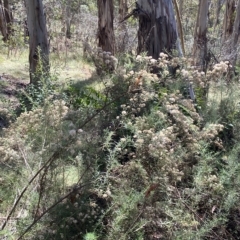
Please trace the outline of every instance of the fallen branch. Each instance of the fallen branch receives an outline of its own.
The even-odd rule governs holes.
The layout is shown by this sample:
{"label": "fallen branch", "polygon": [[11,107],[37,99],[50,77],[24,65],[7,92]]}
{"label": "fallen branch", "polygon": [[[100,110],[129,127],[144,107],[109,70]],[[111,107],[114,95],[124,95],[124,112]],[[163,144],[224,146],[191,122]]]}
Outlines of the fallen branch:
{"label": "fallen branch", "polygon": [[[61,198],[47,209],[37,218],[35,219],[34,220],[20,236],[17,240],[18,240],[22,239],[25,234],[40,220],[43,216],[51,210],[65,199],[71,196],[72,194],[86,186],[90,184],[90,182],[89,182],[85,184],[82,184],[81,186],[73,188],[73,190],[68,193]],[[78,182],[79,183],[80,183],[83,177],[87,171],[88,170],[86,170],[79,179]]]}
{"label": "fallen branch", "polygon": [[27,190],[30,185],[36,178],[40,173],[46,166],[51,164],[55,159],[59,157],[61,151],[57,152],[55,152],[49,159],[36,173],[30,180],[26,186],[24,188],[17,199],[12,208],[1,228],[1,230],[5,230],[4,229],[8,221],[12,215],[16,208],[19,202],[24,194]]}

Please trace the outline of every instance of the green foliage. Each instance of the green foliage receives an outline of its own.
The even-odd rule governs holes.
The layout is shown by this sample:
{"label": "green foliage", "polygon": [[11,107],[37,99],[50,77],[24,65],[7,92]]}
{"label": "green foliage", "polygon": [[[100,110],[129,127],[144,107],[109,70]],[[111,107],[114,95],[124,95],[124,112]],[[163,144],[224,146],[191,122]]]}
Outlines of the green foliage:
{"label": "green foliage", "polygon": [[97,235],[96,237],[95,233],[88,233],[84,236],[84,240],[97,240]]}
{"label": "green foliage", "polygon": [[[121,53],[117,58],[106,52],[91,46],[95,42],[97,22],[92,13],[97,14],[96,1],[63,1],[57,2],[45,1],[49,34],[55,55],[51,56],[59,60],[64,76],[67,68],[74,68],[77,78],[80,70],[85,80],[79,84],[71,83],[63,90],[40,62],[36,75],[39,81],[35,86],[29,85],[24,92],[18,93],[21,104],[21,114],[12,118],[6,109],[8,104],[2,101],[0,112],[0,120],[8,123],[1,133],[0,146],[0,215],[9,218],[4,229],[0,233],[0,238],[7,239],[76,239],[93,240],[132,239],[145,240],[164,239],[168,240],[197,239],[239,239],[240,232],[239,225],[240,155],[239,134],[239,84],[228,82],[229,63],[221,62],[213,66],[206,73],[202,73],[192,66],[192,59],[173,57],[169,58],[166,54],[161,53],[158,61],[144,54],[135,58],[135,54]],[[182,18],[186,41],[192,41],[197,11],[198,1],[183,1]],[[83,39],[88,42],[90,50],[88,61],[95,65],[98,75],[86,80],[83,65],[69,66],[71,61],[79,58]],[[2,50],[15,54],[25,48],[25,40],[21,33],[21,25],[14,25],[14,34]],[[219,51],[220,47],[215,34],[221,27],[211,25],[208,34],[208,45],[215,56],[220,56]],[[126,49],[130,52],[135,46],[136,19],[128,19],[128,45]],[[64,39],[66,18],[71,20],[71,40]],[[196,100],[190,100],[189,86],[193,87]],[[17,8],[17,18],[22,19],[21,8]],[[86,19],[89,24],[85,32]],[[119,35],[123,34],[118,25]],[[67,17],[67,7],[70,13]],[[76,77],[68,76],[71,80]]]}
{"label": "green foliage", "polygon": [[[157,61],[145,56],[119,61],[121,68],[111,73],[105,73],[99,77],[99,86],[87,85],[79,87],[71,83],[62,95],[56,85],[52,88],[48,78],[26,94],[31,104],[31,111],[26,109],[3,133],[3,137],[0,142],[2,206],[6,209],[14,202],[15,190],[28,186],[14,210],[14,214],[20,214],[15,235],[22,236],[31,239],[142,239],[152,240],[157,238],[170,239],[237,239],[238,233],[239,210],[240,166],[238,159],[240,148],[237,140],[238,120],[239,114],[238,101],[231,91],[221,92],[221,98],[210,99],[209,82],[223,75],[225,63],[217,74],[213,71],[203,74],[193,70],[188,60],[175,58],[171,60],[164,54]],[[201,111],[185,92],[190,80],[197,97],[198,107],[202,104]],[[169,72],[169,67],[177,64],[182,66],[174,75]],[[152,67],[161,69],[158,76],[151,73]],[[29,180],[39,171],[37,177],[28,184]],[[232,123],[231,136],[228,131]],[[200,101],[203,92],[204,101]],[[22,207],[25,211],[21,216]]]}
{"label": "green foliage", "polygon": [[70,97],[70,101],[74,108],[85,107],[92,107],[97,110],[97,109],[101,109],[108,101],[107,96],[102,93],[102,92],[97,90],[93,87],[84,87],[83,89],[79,89],[73,86],[69,86],[68,90],[67,91]]}
{"label": "green foliage", "polygon": [[29,84],[24,90],[19,92],[18,95],[19,100],[21,104],[21,109],[22,111],[34,109],[40,106],[45,106],[43,105],[48,104],[49,98],[53,98],[57,94],[55,90],[56,90],[56,81],[57,77],[53,75],[49,75],[49,74],[50,73],[45,71],[42,65],[43,64],[40,59],[39,64],[39,66],[37,70],[36,77],[41,76],[38,80],[37,84]]}

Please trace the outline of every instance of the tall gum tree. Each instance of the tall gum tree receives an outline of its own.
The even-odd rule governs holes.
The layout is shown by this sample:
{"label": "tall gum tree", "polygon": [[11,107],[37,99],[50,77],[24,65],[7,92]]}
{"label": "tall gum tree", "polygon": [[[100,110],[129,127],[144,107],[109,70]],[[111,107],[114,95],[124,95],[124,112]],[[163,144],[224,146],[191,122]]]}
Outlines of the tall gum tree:
{"label": "tall gum tree", "polygon": [[158,59],[160,52],[171,53],[173,49],[178,50],[178,53],[181,57],[182,53],[179,41],[178,36],[177,28],[172,1],[166,0],[137,0],[136,12],[138,13],[139,22],[138,39],[138,46],[137,50],[138,54],[142,52],[147,52],[147,55],[151,56],[155,59]]}
{"label": "tall gum tree", "polygon": [[43,75],[47,75],[49,71],[49,48],[48,44],[47,35],[46,22],[44,14],[42,0],[25,0],[26,4],[27,16],[27,22],[29,34],[29,53],[30,75],[30,83],[37,84]]}
{"label": "tall gum tree", "polygon": [[216,12],[215,17],[214,30],[216,27],[220,22],[220,12],[225,0],[217,0],[215,4],[216,4],[215,8]]}
{"label": "tall gum tree", "polygon": [[12,25],[13,19],[11,9],[8,0],[0,0],[0,29],[3,37],[3,41],[6,42],[9,40],[12,32]]}
{"label": "tall gum tree", "polygon": [[113,0],[97,0],[98,12],[98,46],[102,48],[104,52],[105,51],[110,52],[114,55],[115,51],[115,40],[113,26],[113,13],[114,9],[113,4]]}
{"label": "tall gum tree", "polygon": [[198,70],[206,71],[207,65],[207,34],[208,16],[209,4],[209,0],[200,0],[199,3],[198,13],[197,18],[195,30],[194,39],[193,51],[194,65],[195,65],[200,69]]}
{"label": "tall gum tree", "polygon": [[226,0],[225,6],[225,10],[223,26],[223,32],[222,41],[224,42],[229,39],[230,36],[232,35],[234,22],[234,17],[236,8],[236,4],[235,0]]}

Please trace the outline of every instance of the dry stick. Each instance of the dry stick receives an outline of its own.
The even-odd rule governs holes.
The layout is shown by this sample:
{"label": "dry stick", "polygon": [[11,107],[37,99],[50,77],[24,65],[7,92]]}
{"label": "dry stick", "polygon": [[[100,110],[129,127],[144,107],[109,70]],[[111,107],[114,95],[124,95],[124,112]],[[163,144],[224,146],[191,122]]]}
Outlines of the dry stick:
{"label": "dry stick", "polygon": [[[203,219],[202,221],[202,218],[191,208],[184,202],[182,198],[180,193],[177,188],[175,188],[177,192],[178,198],[179,198],[183,201],[180,201],[183,205],[191,211],[200,221],[200,222],[205,223]],[[212,230],[211,231],[215,236],[218,239],[225,240],[222,238],[216,233]]]}
{"label": "dry stick", "polygon": [[143,214],[144,208],[137,216],[133,222],[128,228],[125,233],[125,235],[133,228],[135,224],[141,216]]}
{"label": "dry stick", "polygon": [[26,186],[24,188],[16,201],[13,206],[11,210],[1,228],[1,230],[5,230],[4,229],[8,221],[15,210],[15,209],[17,206],[22,197],[28,188],[29,186],[40,173],[48,164],[52,164],[50,163],[59,156],[60,152],[55,152],[49,159],[36,173],[30,180]]}
{"label": "dry stick", "polygon": [[[4,229],[8,221],[15,210],[19,202],[24,194],[28,188],[29,186],[40,173],[48,164],[50,165],[54,160],[60,156],[60,153],[64,150],[62,149],[57,152],[54,153],[49,159],[36,173],[31,179],[28,183],[24,188],[19,196],[17,200],[14,204],[11,210],[1,228],[1,230],[5,230]],[[108,106],[112,104],[117,99],[122,97],[123,96],[119,96],[119,97],[106,104],[99,110],[85,121],[80,128],[82,128],[95,117],[103,110]],[[72,142],[73,141],[69,142],[72,143]],[[46,213],[45,211],[44,215]]]}
{"label": "dry stick", "polygon": [[40,205],[41,200],[43,193],[43,184],[44,184],[46,179],[45,178],[47,174],[47,172],[49,168],[51,165],[50,163],[44,170],[43,174],[41,178],[40,182],[39,186],[40,185],[38,202],[37,205],[36,210],[34,215],[34,219],[38,218],[37,217],[38,212]]}
{"label": "dry stick", "polygon": [[37,217],[38,212],[40,207],[40,204],[43,193],[43,184],[44,184],[46,179],[45,179],[48,169],[50,166],[49,164],[44,171],[39,184],[39,189],[40,187],[39,192],[39,194],[38,201],[36,209],[34,216],[34,219],[38,218]]}
{"label": "dry stick", "polygon": [[33,172],[29,164],[28,163],[26,156],[24,152],[21,148],[19,144],[18,143],[18,148],[20,151],[24,160],[27,167],[31,172],[32,175],[33,173]]}
{"label": "dry stick", "polygon": [[179,28],[179,31],[181,42],[183,54],[185,57],[185,47],[183,34],[183,30],[182,23],[179,11],[179,8],[176,0],[174,0],[174,4],[175,6],[177,19]]}
{"label": "dry stick", "polygon": [[[80,185],[82,186],[76,187],[71,191],[67,194],[61,198],[47,209],[36,219],[34,219],[34,220],[30,226],[28,227],[27,228],[17,240],[20,240],[34,225],[47,213],[57,205],[65,199],[69,197],[70,195],[78,190],[79,190],[86,186],[90,184],[90,182],[89,182],[85,184]],[[77,183],[78,184],[80,183],[86,173],[88,168],[90,167],[88,166],[79,179]]]}
{"label": "dry stick", "polygon": [[87,183],[87,184],[81,186],[77,188],[75,188],[70,192],[61,198],[56,202],[52,205],[46,210],[36,219],[33,222],[22,234],[17,240],[23,239],[22,238],[36,223],[47,213],[57,205],[65,199],[67,198],[73,193],[77,190],[78,190],[86,186],[91,183]]}

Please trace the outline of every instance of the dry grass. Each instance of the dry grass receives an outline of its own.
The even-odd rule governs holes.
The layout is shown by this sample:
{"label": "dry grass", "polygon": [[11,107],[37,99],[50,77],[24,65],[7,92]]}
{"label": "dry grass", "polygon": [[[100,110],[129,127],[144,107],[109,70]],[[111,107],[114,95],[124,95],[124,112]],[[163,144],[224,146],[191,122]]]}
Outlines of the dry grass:
{"label": "dry grass", "polygon": [[10,75],[21,80],[27,81],[29,80],[28,65],[28,55],[27,51],[25,51],[21,53],[17,53],[16,55],[10,55],[9,57],[5,54],[4,53],[0,53],[0,75],[1,75],[5,74]]}
{"label": "dry grass", "polygon": [[[69,53],[66,57],[63,53],[60,57],[53,53],[50,57],[51,61],[51,69],[52,73],[57,75],[59,83],[66,83],[67,80],[80,81],[85,80],[90,78],[94,69],[90,64],[83,60],[82,56],[79,53],[76,57],[74,53]],[[26,81],[26,84],[29,80],[29,72],[28,67],[29,69],[28,56],[28,48],[21,52],[17,52],[16,54],[7,56],[6,51],[0,51],[0,75],[6,74],[14,77],[20,80]]]}

